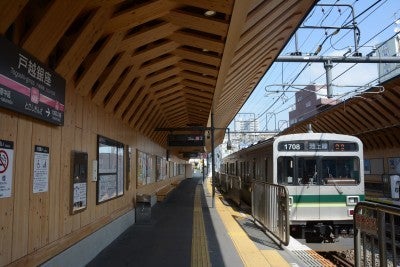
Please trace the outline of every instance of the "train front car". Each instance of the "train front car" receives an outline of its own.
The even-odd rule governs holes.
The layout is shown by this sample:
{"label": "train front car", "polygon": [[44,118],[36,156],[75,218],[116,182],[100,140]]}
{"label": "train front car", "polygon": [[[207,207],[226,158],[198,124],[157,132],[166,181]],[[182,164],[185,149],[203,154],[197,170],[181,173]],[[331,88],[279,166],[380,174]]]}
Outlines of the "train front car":
{"label": "train front car", "polygon": [[323,133],[306,133],[281,136],[276,138],[273,145],[273,175],[274,183],[285,185],[289,191],[291,234],[299,238],[305,238],[307,242],[334,242],[334,238],[341,234],[352,234],[353,228],[353,213],[355,205],[360,201],[364,200],[363,146],[361,141],[357,138],[352,136]]}

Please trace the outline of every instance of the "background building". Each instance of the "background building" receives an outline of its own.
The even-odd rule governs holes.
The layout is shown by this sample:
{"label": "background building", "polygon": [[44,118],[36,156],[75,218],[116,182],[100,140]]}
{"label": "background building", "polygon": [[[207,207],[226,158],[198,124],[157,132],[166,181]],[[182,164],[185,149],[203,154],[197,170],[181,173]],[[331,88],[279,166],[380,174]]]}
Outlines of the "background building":
{"label": "background building", "polygon": [[303,89],[295,93],[296,104],[295,105],[295,109],[289,112],[289,125],[292,125],[296,123],[304,120],[318,113],[323,110],[328,106],[336,105],[338,102],[337,100],[326,98],[327,90],[325,86],[309,85]]}
{"label": "background building", "polygon": [[[383,44],[376,50],[376,56],[381,57],[383,57],[400,56],[400,36],[398,35]],[[381,83],[392,78],[396,76],[400,75],[400,64],[398,63],[379,63],[378,66],[378,71]]]}

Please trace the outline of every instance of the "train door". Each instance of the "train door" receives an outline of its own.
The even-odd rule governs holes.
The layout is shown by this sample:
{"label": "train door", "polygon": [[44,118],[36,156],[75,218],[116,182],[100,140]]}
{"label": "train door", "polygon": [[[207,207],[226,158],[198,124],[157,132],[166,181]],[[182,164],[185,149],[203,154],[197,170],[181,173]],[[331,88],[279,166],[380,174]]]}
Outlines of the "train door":
{"label": "train door", "polygon": [[277,184],[286,186],[289,192],[291,205],[290,208],[290,220],[297,220],[297,206],[296,202],[297,198],[297,186],[293,183],[294,179],[294,158],[289,156],[280,156],[277,158],[276,181]]}
{"label": "train door", "polygon": [[295,157],[295,165],[296,167],[295,176],[297,180],[293,182],[297,183],[296,190],[296,196],[295,203],[297,207],[297,220],[301,221],[306,220],[316,220],[320,219],[320,186],[318,186],[318,159],[315,157]]}

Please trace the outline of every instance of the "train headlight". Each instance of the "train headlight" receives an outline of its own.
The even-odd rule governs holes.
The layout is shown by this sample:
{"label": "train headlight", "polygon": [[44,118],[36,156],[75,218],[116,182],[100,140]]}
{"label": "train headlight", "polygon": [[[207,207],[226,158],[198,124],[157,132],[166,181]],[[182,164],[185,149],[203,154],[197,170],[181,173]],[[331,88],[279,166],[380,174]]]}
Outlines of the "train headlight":
{"label": "train headlight", "polygon": [[349,206],[355,206],[359,201],[359,196],[347,196],[346,200],[346,204]]}
{"label": "train headlight", "polygon": [[289,196],[289,206],[292,206],[293,204],[293,197],[291,196]]}

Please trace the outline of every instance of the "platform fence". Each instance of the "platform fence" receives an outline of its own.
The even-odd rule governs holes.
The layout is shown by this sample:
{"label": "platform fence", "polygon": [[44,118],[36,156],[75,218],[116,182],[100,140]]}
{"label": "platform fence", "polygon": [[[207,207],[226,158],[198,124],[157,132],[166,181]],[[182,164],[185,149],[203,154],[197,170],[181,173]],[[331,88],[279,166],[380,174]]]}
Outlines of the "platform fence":
{"label": "platform fence", "polygon": [[400,207],[396,206],[392,206],[384,204],[372,202],[359,202],[354,209],[354,223],[355,229],[354,238],[355,260],[355,267],[366,266],[400,266],[399,251],[400,253]]}
{"label": "platform fence", "polygon": [[284,186],[277,185],[259,181],[254,181],[252,188],[252,216],[265,227],[265,229],[278,239],[283,245],[288,246],[290,238],[289,217],[289,196],[287,188]]}
{"label": "platform fence", "polygon": [[[284,245],[288,245],[290,240],[289,217],[289,195],[286,187],[259,181],[253,180],[251,193],[252,205],[252,217],[258,222],[282,244]],[[244,184],[242,178],[238,176],[221,173],[216,173],[215,187],[216,185],[222,193],[238,204],[241,202],[242,187]]]}

